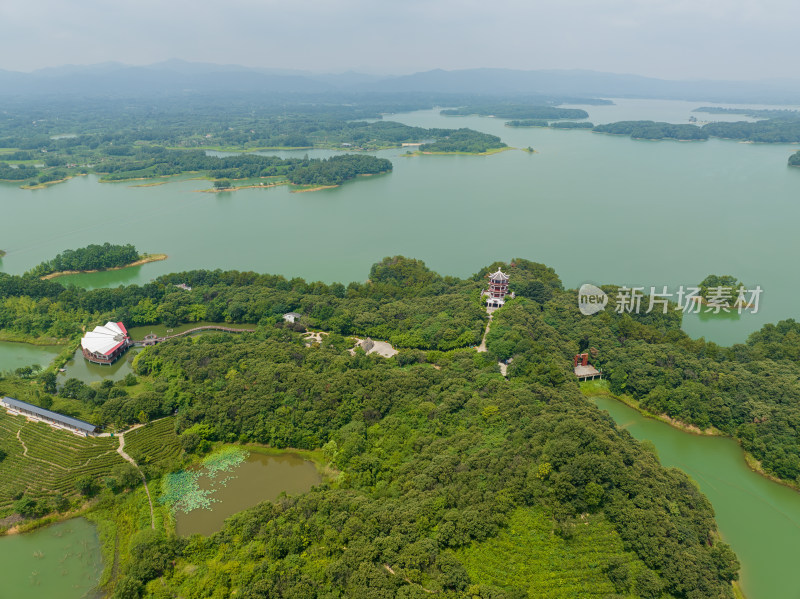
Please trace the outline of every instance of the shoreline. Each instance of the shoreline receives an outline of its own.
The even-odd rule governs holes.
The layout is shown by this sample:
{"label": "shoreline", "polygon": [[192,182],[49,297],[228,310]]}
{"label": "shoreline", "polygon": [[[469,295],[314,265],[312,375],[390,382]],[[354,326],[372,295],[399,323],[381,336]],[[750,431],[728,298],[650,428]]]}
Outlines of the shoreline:
{"label": "shoreline", "polygon": [[235,186],[228,188],[216,188],[212,187],[207,189],[193,190],[194,192],[203,193],[213,193],[230,192],[245,189],[254,189],[270,188],[289,184],[288,180],[280,182],[267,184],[249,185]]}
{"label": "shoreline", "polygon": [[20,185],[20,189],[33,190],[40,189],[44,189],[52,185],[64,182],[72,178],[72,176],[68,176],[58,180],[49,181],[42,183],[38,183],[34,185]]}
{"label": "shoreline", "polygon": [[40,280],[47,280],[62,276],[78,274],[86,274],[100,272],[113,271],[158,261],[166,260],[168,258],[167,254],[151,254],[129,264],[103,269],[95,269],[78,271],[74,270],[68,271],[62,271],[41,276]]}
{"label": "shoreline", "polygon": [[764,470],[760,461],[747,451],[743,449],[738,439],[712,427],[704,431],[695,426],[671,418],[664,414],[660,415],[651,413],[639,406],[639,402],[630,396],[618,396],[606,388],[600,388],[596,386],[580,385],[580,391],[585,397],[600,396],[607,397],[618,401],[635,410],[644,417],[662,422],[684,432],[699,436],[720,437],[730,439],[735,442],[741,451],[748,468],[755,473],[773,482],[786,487],[800,494],[800,485],[780,478]]}
{"label": "shoreline", "polygon": [[301,189],[296,189],[290,190],[290,193],[304,193],[317,191],[325,189],[330,189],[340,187],[340,185],[320,185],[322,186],[317,186],[309,188]]}
{"label": "shoreline", "polygon": [[29,337],[24,334],[4,329],[0,329],[0,342],[19,343],[23,343],[35,346],[64,346],[69,342],[69,338],[64,338],[60,339],[51,337]]}
{"label": "shoreline", "polygon": [[318,185],[309,187],[301,184],[293,184],[288,179],[273,183],[265,184],[236,186],[222,189],[213,188],[198,190],[194,190],[194,192],[203,193],[213,193],[230,192],[245,189],[263,189],[287,185],[293,188],[289,193],[303,193],[340,187],[349,181],[364,177],[370,177],[385,174],[391,172],[391,170],[387,170],[379,173],[361,173],[352,178],[347,180],[340,184],[322,185]]}
{"label": "shoreline", "polygon": [[414,152],[408,152],[404,154],[400,156],[411,156],[434,155],[455,155],[478,156],[487,156],[497,154],[505,151],[519,149],[511,146],[507,146],[500,148],[493,148],[483,152],[448,151],[426,151],[418,150]]}

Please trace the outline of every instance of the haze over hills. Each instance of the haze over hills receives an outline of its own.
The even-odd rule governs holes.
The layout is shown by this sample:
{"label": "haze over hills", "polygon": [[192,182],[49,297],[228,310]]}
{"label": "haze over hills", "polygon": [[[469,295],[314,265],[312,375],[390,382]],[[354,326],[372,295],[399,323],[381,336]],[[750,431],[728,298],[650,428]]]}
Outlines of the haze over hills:
{"label": "haze over hills", "polygon": [[337,93],[414,93],[512,95],[544,95],[580,97],[628,97],[678,99],[701,101],[800,104],[800,80],[782,79],[750,81],[694,80],[666,80],[640,76],[584,70],[541,70],[529,71],[495,68],[487,68],[447,71],[438,69],[401,76],[380,76],[349,72],[338,74],[317,74],[300,70],[256,68],[240,66],[170,60],[145,66],[131,66],[113,62],[82,66],[51,67],[28,73],[0,70],[0,96],[58,95],[95,96],[143,96],[188,93],[299,93],[314,94]]}

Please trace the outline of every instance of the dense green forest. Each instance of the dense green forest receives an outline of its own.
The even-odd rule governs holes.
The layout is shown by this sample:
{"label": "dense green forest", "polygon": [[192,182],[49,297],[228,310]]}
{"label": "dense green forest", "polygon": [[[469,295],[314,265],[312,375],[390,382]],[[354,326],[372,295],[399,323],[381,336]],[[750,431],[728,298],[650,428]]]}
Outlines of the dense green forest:
{"label": "dense green forest", "polygon": [[[616,287],[606,286],[610,307],[591,318],[578,313],[574,291],[566,290],[551,268],[521,259],[489,265],[468,279],[442,277],[417,261],[398,257],[374,265],[365,284],[331,285],[245,272],[195,271],[165,276],[148,285],[86,291],[28,277],[0,274],[0,327],[26,335],[77,338],[83,328],[112,318],[131,326],[204,320],[254,323],[258,332],[239,336],[212,334],[178,340],[147,349],[136,359],[133,383],[84,384],[72,379],[57,388],[54,372],[29,373],[26,385],[10,374],[0,381],[0,391],[102,424],[124,424],[178,412],[177,431],[183,448],[195,452],[200,424],[211,442],[255,441],[279,447],[322,448],[342,477],[300,498],[265,505],[237,516],[221,533],[201,545],[161,535],[142,543],[119,588],[119,597],[156,596],[162,584],[173,594],[191,594],[197,585],[231,585],[245,596],[291,596],[302,587],[320,596],[339,590],[349,596],[416,595],[424,589],[486,597],[519,596],[534,585],[532,577],[501,584],[502,575],[479,568],[491,547],[513,554],[516,536],[505,527],[510,520],[531,523],[530,542],[545,543],[534,531],[544,522],[580,556],[577,523],[587,513],[594,533],[602,536],[598,587],[623,596],[730,597],[728,582],[735,577],[735,557],[715,539],[711,507],[680,472],[663,470],[652,456],[581,397],[571,371],[571,356],[585,350],[607,376],[610,391],[636,399],[642,409],[733,436],[771,476],[800,483],[800,388],[800,324],[790,320],[766,326],[743,343],[727,347],[689,338],[681,329],[681,313],[619,314],[613,310]],[[484,355],[474,350],[487,321],[479,296],[486,274],[501,266],[509,275],[517,298],[495,313]],[[391,360],[349,352],[352,334],[390,340],[401,352]],[[330,332],[320,345],[306,346],[299,333],[307,327]],[[272,556],[255,571],[242,566],[253,552]],[[736,281],[736,277],[711,275],[701,283],[705,288]],[[285,324],[280,315],[289,310],[303,314],[300,324]],[[199,567],[201,578],[180,576],[181,567]],[[507,361],[508,380],[499,375],[497,361]],[[174,288],[179,282],[189,283],[191,292]],[[149,471],[156,477],[170,462]]]}
{"label": "dense green forest", "polygon": [[[80,409],[111,422],[146,420],[177,411],[178,445],[189,453],[201,451],[204,443],[260,442],[277,447],[320,448],[339,477],[299,497],[265,503],[232,518],[221,532],[209,538],[179,539],[160,527],[134,536],[113,595],[117,598],[213,595],[234,590],[241,597],[425,597],[432,591],[445,597],[514,598],[582,594],[592,597],[692,598],[731,597],[739,563],[729,548],[718,539],[711,506],[684,474],[660,467],[656,457],[583,398],[570,374],[571,356],[582,344],[571,339],[597,320],[578,316],[574,300],[551,268],[523,260],[488,266],[467,280],[440,276],[414,260],[397,257],[373,265],[367,284],[327,285],[252,273],[195,271],[167,276],[147,286],[84,291],[24,277],[0,277],[4,305],[10,300],[43,301],[72,318],[160,319],[199,316],[199,306],[222,311],[202,317],[258,322],[257,333],[233,336],[222,333],[176,340],[147,349],[135,360],[133,380],[87,386],[70,379],[53,398],[53,409]],[[509,271],[518,297],[495,315],[485,354],[472,349],[487,321],[479,296],[486,274],[501,265]],[[618,327],[655,340],[680,335],[680,318],[671,314],[613,317]],[[395,338],[402,351],[392,359],[346,351],[352,344],[344,335],[371,326],[376,338]],[[520,556],[535,543],[543,570],[517,570],[512,580],[503,575],[503,566],[480,558],[497,550]],[[176,464],[153,453],[144,470],[153,479]],[[299,333],[307,325],[332,331],[321,343],[307,346]],[[445,352],[444,330],[461,326],[471,334]],[[289,308],[303,313],[304,325],[286,325],[278,315]],[[54,390],[45,374],[38,396],[30,386],[24,399],[39,401]],[[507,381],[498,371],[497,360],[512,357]],[[579,318],[576,329],[559,326],[559,318]],[[173,287],[176,280],[190,283],[190,293]],[[551,569],[569,580],[541,576]],[[25,385],[16,385],[13,394],[26,393]],[[4,393],[14,379],[0,381]],[[516,539],[519,524],[526,534]]]}
{"label": "dense green forest", "polygon": [[767,143],[795,143],[800,142],[800,119],[774,118],[755,122],[719,122],[704,124],[703,129],[712,137]]}
{"label": "dense green forest", "polygon": [[361,175],[369,175],[387,172],[392,170],[392,164],[390,160],[369,155],[340,155],[325,159],[313,159],[302,163],[288,172],[288,178],[291,183],[299,185],[339,185],[345,181]]}
{"label": "dense green forest", "polygon": [[[797,382],[800,378],[800,354],[793,348],[800,337],[800,326],[790,320],[767,326],[750,336],[746,343],[723,347],[702,339],[692,340],[680,330],[680,311],[671,310],[666,314],[649,313],[650,321],[613,312],[616,287],[605,287],[611,307],[588,320],[572,307],[575,298],[568,294],[555,294],[543,307],[543,317],[548,327],[533,337],[556,332],[570,342],[564,352],[591,349],[593,362],[603,368],[613,393],[626,394],[639,401],[642,408],[704,429],[713,427],[737,439],[761,464],[765,471],[790,483],[800,483],[800,446],[799,439],[800,403]],[[521,350],[532,344],[522,333],[526,317],[513,305],[496,315],[487,344],[501,358],[514,357],[509,369],[509,375],[559,376],[554,363],[549,370],[538,364],[533,371],[526,359],[518,357]],[[703,283],[713,283],[712,276]]]}
{"label": "dense green forest", "polygon": [[[548,537],[554,533],[569,545],[584,532],[587,515],[597,527],[611,523],[594,558],[599,591],[644,597],[729,597],[738,565],[730,549],[715,538],[711,506],[681,472],[659,468],[656,458],[581,398],[575,383],[554,386],[520,378],[507,383],[497,372],[495,362],[469,348],[435,357],[432,365],[427,354],[411,352],[389,361],[361,354],[350,358],[336,341],[307,349],[287,329],[273,329],[249,338],[212,336],[155,347],[137,360],[137,370],[168,389],[167,394],[195,398],[179,411],[179,429],[188,431],[199,422],[213,426],[212,439],[265,441],[276,446],[322,447],[341,474],[336,485],[324,485],[300,497],[263,505],[234,517],[222,532],[206,541],[150,540],[135,555],[115,596],[136,597],[144,584],[144,596],[209,594],[232,587],[243,597],[327,597],[341,593],[349,597],[423,597],[431,590],[448,596],[535,597],[547,591],[566,596],[553,581],[535,583],[535,578],[493,581],[470,577],[459,551],[498,536],[520,509],[542,514]],[[192,564],[194,576],[181,575],[184,566]]]}
{"label": "dense green forest", "polygon": [[77,271],[100,270],[127,265],[142,258],[133,245],[129,244],[119,245],[106,242],[102,245],[91,244],[83,248],[63,251],[51,260],[41,263],[25,274],[38,277],[53,273],[65,271]]}
{"label": "dense green forest", "polygon": [[457,108],[440,110],[441,114],[447,116],[465,116],[476,115],[512,119],[576,119],[587,118],[588,114],[584,109],[562,108],[556,106],[523,104],[472,104]]}
{"label": "dense green forest", "polygon": [[789,158],[788,163],[791,166],[800,166],[800,151],[793,153]]}
{"label": "dense green forest", "polygon": [[[800,358],[791,350],[795,327],[786,322],[780,324],[790,340],[778,353],[774,342],[766,352],[762,336],[773,330],[768,326],[744,343],[727,348],[686,336],[680,329],[680,313],[674,310],[666,314],[618,315],[608,310],[590,319],[580,316],[571,293],[564,291],[552,270],[528,265],[509,268],[517,295],[531,300],[548,324],[541,332],[559,337],[560,354],[554,354],[540,343],[541,333],[528,337],[533,322],[511,305],[496,316],[488,340],[490,351],[499,359],[515,358],[508,368],[512,377],[520,374],[541,381],[564,381],[572,354],[591,346],[597,350],[596,362],[608,372],[612,390],[629,394],[651,409],[702,428],[713,426],[737,438],[773,475],[795,482],[800,474],[800,453],[796,422],[800,414],[796,381],[800,378]],[[303,314],[303,325],[341,336],[371,336],[407,350],[446,351],[478,345],[487,317],[477,298],[486,271],[467,281],[436,275],[417,262],[398,259],[375,265],[368,284],[330,285],[236,271],[195,271],[164,276],[149,285],[91,290],[67,288],[57,282],[0,273],[0,328],[28,337],[77,338],[83,329],[108,320],[120,320],[130,327],[161,323],[169,326],[202,320],[269,325],[280,321],[282,314],[291,310]],[[134,402],[119,401],[106,404],[107,394],[91,388],[85,392],[87,403],[64,405],[73,414],[101,424],[132,422],[141,409],[154,418],[174,408],[162,396],[140,397]],[[518,314],[522,321],[505,325],[506,319]],[[187,292],[173,286],[185,282],[193,288]]]}

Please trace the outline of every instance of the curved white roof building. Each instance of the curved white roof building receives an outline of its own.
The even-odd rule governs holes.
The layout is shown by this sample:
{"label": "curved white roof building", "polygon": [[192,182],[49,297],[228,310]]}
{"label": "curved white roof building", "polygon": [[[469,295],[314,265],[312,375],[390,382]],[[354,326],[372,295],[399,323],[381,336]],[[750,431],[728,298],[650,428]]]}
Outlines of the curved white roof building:
{"label": "curved white roof building", "polygon": [[103,326],[98,326],[85,334],[81,341],[81,346],[85,358],[93,362],[104,364],[109,364],[116,360],[132,343],[125,327],[122,322],[108,322]]}

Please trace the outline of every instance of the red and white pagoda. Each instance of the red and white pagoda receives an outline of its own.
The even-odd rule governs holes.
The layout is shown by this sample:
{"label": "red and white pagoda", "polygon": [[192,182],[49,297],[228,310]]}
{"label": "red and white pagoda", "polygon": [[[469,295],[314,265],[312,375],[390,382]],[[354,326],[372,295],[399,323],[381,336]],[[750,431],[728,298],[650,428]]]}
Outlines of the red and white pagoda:
{"label": "red and white pagoda", "polygon": [[[489,289],[483,292],[487,296],[487,308],[498,308],[503,306],[505,302],[505,298],[509,293],[508,287],[510,278],[499,269],[498,271],[489,275]],[[512,292],[511,296],[513,299],[514,295]]]}
{"label": "red and white pagoda", "polygon": [[82,353],[88,361],[99,364],[109,365],[116,361],[132,344],[131,340],[125,327],[122,322],[108,322],[103,326],[97,326],[91,331],[86,333],[81,340]]}

